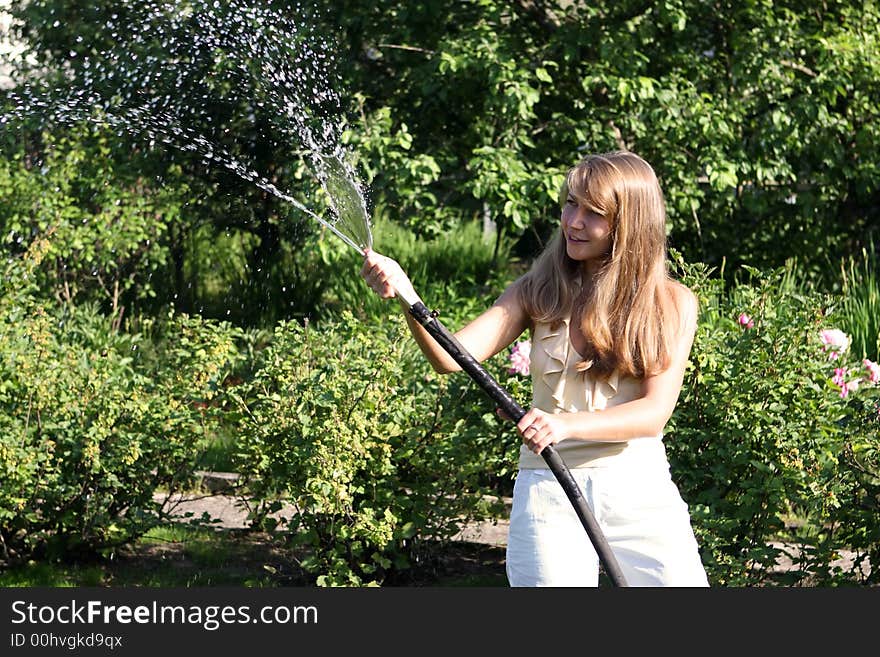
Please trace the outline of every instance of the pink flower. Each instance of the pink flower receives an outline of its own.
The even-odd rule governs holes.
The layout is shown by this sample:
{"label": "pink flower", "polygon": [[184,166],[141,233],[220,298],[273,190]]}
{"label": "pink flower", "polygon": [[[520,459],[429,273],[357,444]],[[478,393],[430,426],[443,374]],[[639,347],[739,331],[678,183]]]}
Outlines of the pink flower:
{"label": "pink flower", "polygon": [[530,372],[530,356],[531,344],[529,340],[524,340],[513,345],[510,356],[510,361],[511,365],[508,371],[511,374],[518,374],[528,376]]}
{"label": "pink flower", "polygon": [[744,313],[741,313],[738,318],[738,323],[745,329],[753,328],[754,322],[750,316]]}
{"label": "pink flower", "polygon": [[840,387],[840,391],[839,393],[841,398],[846,398],[849,392],[857,390],[861,380],[856,378],[855,380],[848,382],[843,383]]}
{"label": "pink flower", "polygon": [[845,380],[848,373],[848,368],[844,367],[842,368],[835,368],[835,373],[832,379],[832,383],[839,388],[839,394],[841,398],[846,398],[850,392],[856,391],[861,383],[862,379],[858,378],[848,381]]}
{"label": "pink flower", "polygon": [[829,360],[837,360],[841,353],[848,349],[850,342],[849,336],[839,329],[826,329],[819,332],[820,339],[824,345],[825,352],[832,351],[829,355]]}
{"label": "pink flower", "polygon": [[864,359],[863,363],[869,375],[869,381],[872,383],[878,383],[880,380],[880,365],[868,359]]}

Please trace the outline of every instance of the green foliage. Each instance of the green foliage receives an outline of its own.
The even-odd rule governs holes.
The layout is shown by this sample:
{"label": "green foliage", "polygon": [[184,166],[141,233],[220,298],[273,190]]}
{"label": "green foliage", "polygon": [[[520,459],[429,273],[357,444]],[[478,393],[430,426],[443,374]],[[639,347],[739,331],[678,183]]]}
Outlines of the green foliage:
{"label": "green foliage", "polygon": [[184,316],[171,316],[166,322],[149,322],[153,336],[163,336],[154,361],[142,360],[140,354],[152,350],[145,334],[116,332],[109,319],[92,304],[57,307],[36,297],[28,283],[52,246],[49,240],[36,240],[23,259],[13,259],[5,268],[0,300],[0,473],[0,561],[11,561],[35,554],[58,558],[110,549],[129,541],[146,531],[162,516],[162,503],[152,497],[159,487],[172,494],[190,481],[212,412],[206,404],[220,395],[222,380],[236,357],[235,330]]}
{"label": "green foliage", "polygon": [[368,114],[365,105],[366,100],[362,94],[354,93],[353,101],[361,118],[359,123],[344,132],[342,141],[358,155],[359,164],[367,183],[372,183],[373,205],[379,207],[387,203],[395,204],[401,201],[410,212],[409,216],[401,218],[403,223],[430,237],[454,226],[454,214],[437,212],[438,198],[430,189],[440,175],[439,165],[430,153],[411,153],[412,137],[405,123],[395,122],[390,107],[379,107]]}
{"label": "green foliage", "polygon": [[851,394],[840,422],[841,429],[844,433],[844,444],[838,459],[838,472],[829,473],[829,484],[832,494],[824,514],[821,530],[808,538],[808,544],[815,547],[811,555],[817,563],[816,567],[824,581],[852,581],[852,574],[828,563],[837,557],[838,546],[847,545],[854,553],[854,568],[859,571],[871,569],[871,575],[857,578],[864,583],[875,584],[880,578],[876,564],[880,563],[880,527],[877,522],[880,510],[880,399],[876,384],[870,388]]}
{"label": "green foliage", "polygon": [[[471,222],[432,238],[422,237],[379,216],[373,223],[374,247],[382,253],[396,259],[407,273],[425,303],[441,310],[445,322],[455,327],[476,316],[485,305],[499,294],[507,282],[516,263],[510,254],[513,242],[508,238],[485,237],[478,223]],[[318,244],[320,259],[305,253],[300,259],[322,285],[321,302],[315,309],[314,319],[331,319],[345,309],[359,316],[377,319],[400,313],[398,304],[382,300],[369,289],[359,274],[363,261],[362,257],[330,236],[325,236]]]}
{"label": "green foliage", "polygon": [[67,303],[99,301],[115,315],[118,326],[126,306],[154,296],[153,275],[166,269],[169,257],[168,239],[170,227],[179,221],[187,190],[185,185],[157,185],[117,165],[113,158],[111,135],[99,129],[77,126],[68,133],[42,134],[39,147],[10,149],[0,161],[0,229],[3,251],[19,255],[36,234],[50,235],[49,247],[34,274],[43,292]]}
{"label": "green foliage", "polygon": [[[645,156],[657,169],[669,201],[669,235],[688,261],[773,268],[796,256],[810,278],[827,278],[826,261],[859,252],[868,228],[877,223],[880,122],[876,121],[880,56],[878,4],[789,3],[615,2],[425,2],[415,7],[400,0],[379,5],[345,1],[321,9],[303,28],[336,44],[338,85],[348,116],[326,116],[326,122],[348,121],[344,138],[367,182],[374,210],[423,236],[435,237],[476,220],[496,221],[501,236],[523,237],[519,251],[530,256],[558,219],[556,196],[563,171],[585,152],[628,148]],[[189,226],[201,226],[199,259],[210,253],[213,238],[231,233],[247,263],[239,292],[246,307],[192,296],[197,269],[177,263],[166,299],[176,294],[178,310],[210,310],[225,320],[230,309],[245,320],[266,307],[266,324],[285,317],[310,314],[319,304],[292,266],[318,227],[299,211],[232,174],[207,166],[196,153],[149,151],[142,163],[172,187],[188,184],[199,201],[188,208]],[[189,102],[191,127],[249,162],[304,204],[322,214],[327,206],[297,144],[289,144],[256,61],[242,68],[201,44],[193,44],[189,74],[180,79],[159,72],[148,93]],[[107,50],[106,69],[136,53],[142,59],[161,56],[163,44],[132,33],[137,7],[101,0],[83,9],[77,2],[13,2],[18,32],[31,45],[40,68],[76,80],[95,77],[95,63],[83,70],[84,55]],[[109,92],[131,92],[132,79],[104,80]],[[190,229],[182,227],[171,238],[179,257]],[[279,12],[294,15],[291,3],[274,3]],[[301,34],[285,50],[293,58]],[[289,293],[295,286],[309,303]]]}
{"label": "green foliage", "polygon": [[[309,174],[301,144],[293,142],[288,111],[279,111],[278,91],[269,88],[263,57],[246,56],[230,47],[230,34],[222,22],[236,9],[227,3],[191,2],[185,7],[156,7],[147,2],[60,3],[37,1],[11,4],[10,10],[17,20],[11,31],[30,45],[35,56],[22,59],[15,74],[29,86],[13,90],[27,96],[34,87],[42,93],[54,84],[61,89],[41,95],[40,99],[62,97],[60,113],[55,100],[48,100],[45,116],[30,117],[29,125],[59,133],[67,130],[68,99],[77,97],[84,87],[114,107],[153,103],[142,121],[140,114],[117,114],[115,122],[95,111],[88,120],[115,127],[112,162],[97,155],[83,158],[86,163],[99,163],[113,172],[104,177],[115,182],[132,170],[140,172],[149,183],[171,190],[185,220],[164,227],[163,255],[166,265],[152,281],[160,308],[173,304],[177,310],[245,324],[271,323],[298,310],[308,313],[288,291],[298,282],[289,280],[290,258],[317,229],[316,223],[299,209],[253,184],[245,172],[253,171],[320,215],[328,212],[315,177]],[[202,285],[205,260],[212,262],[214,242],[223,239],[234,254],[233,268],[245,274]],[[291,61],[308,30],[304,21],[294,35],[276,38],[270,25],[254,26],[245,31],[270,43]],[[198,143],[209,144],[231,156],[222,164]],[[216,296],[217,287],[228,290],[233,284],[239,296],[234,302]],[[209,8],[219,21],[208,27],[200,10]],[[25,157],[34,157],[32,145],[24,143]],[[226,167],[239,164],[237,173]],[[212,26],[225,35],[210,33]]]}
{"label": "green foliage", "polygon": [[[784,522],[795,518],[805,523],[814,546],[820,535],[822,549],[801,557],[801,578],[817,578],[822,582],[834,581],[828,567],[837,550],[850,545],[875,554],[878,542],[866,507],[876,506],[872,481],[876,478],[877,418],[869,413],[879,396],[877,386],[865,385],[844,399],[832,380],[840,363],[831,362],[819,338],[819,331],[836,327],[836,317],[829,314],[834,299],[818,295],[802,296],[783,283],[785,269],[766,274],[749,269],[750,279],[726,290],[722,280],[709,278],[706,268],[688,267],[685,280],[697,293],[701,303],[701,317],[684,388],[669,427],[667,445],[685,499],[691,504],[693,517],[711,579],[717,584],[739,586],[764,581],[780,552],[767,541],[789,535]],[[855,469],[846,454],[860,453],[865,471],[857,484]],[[842,509],[852,507],[854,524],[845,529],[837,519]],[[837,573],[841,581],[861,579],[860,572]],[[744,327],[737,319],[744,312],[755,324]]]}
{"label": "green foliage", "polygon": [[[555,198],[560,173],[584,152],[627,148],[642,154],[658,169],[669,203],[669,225],[673,241],[691,261],[773,267],[797,255],[814,276],[821,276],[825,256],[845,253],[877,217],[878,125],[876,114],[880,60],[877,3],[786,3],[494,2],[467,3],[436,1],[413,6],[399,1],[372,7],[347,1],[328,13],[326,24],[354,56],[344,71],[350,88],[358,94],[352,132],[369,135],[378,130],[390,140],[355,140],[376,194],[408,224],[421,231],[487,214],[517,236],[530,225],[543,235],[558,215]],[[417,200],[411,200],[415,177],[399,175],[405,164],[426,157],[440,169],[419,183]],[[385,166],[402,154],[398,136],[406,132],[403,163]],[[438,200],[424,212],[426,195]]]}
{"label": "green foliage", "polygon": [[322,585],[374,585],[429,553],[428,539],[444,541],[456,533],[466,519],[484,515],[490,510],[481,493],[492,492],[483,485],[487,471],[499,479],[509,478],[515,465],[508,436],[488,406],[473,397],[474,390],[459,378],[439,385],[419,357],[415,361],[411,341],[404,338],[402,321],[391,328],[365,324],[344,312],[338,321],[325,323],[320,329],[289,323],[278,324],[273,343],[261,355],[260,366],[246,390],[237,392],[241,422],[237,469],[247,480],[248,493],[257,500],[253,521],[264,528],[276,526],[269,514],[279,509],[281,498],[293,504],[298,512],[286,521],[292,540],[307,551],[301,565]]}

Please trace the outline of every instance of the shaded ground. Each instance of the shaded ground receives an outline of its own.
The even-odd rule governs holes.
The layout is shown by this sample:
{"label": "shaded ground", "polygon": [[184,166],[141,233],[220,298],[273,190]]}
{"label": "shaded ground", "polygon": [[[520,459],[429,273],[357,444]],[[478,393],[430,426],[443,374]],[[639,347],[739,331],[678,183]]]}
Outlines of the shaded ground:
{"label": "shaded ground", "polygon": [[[295,556],[283,542],[269,534],[246,531],[247,511],[234,497],[218,494],[177,496],[171,500],[172,514],[185,518],[211,518],[211,528],[228,536],[230,540],[224,542],[233,552],[222,567],[230,579],[241,581],[247,579],[271,585],[296,586],[308,583],[297,567]],[[506,586],[505,557],[507,521],[500,520],[468,524],[451,542],[433,544],[425,540],[423,552],[426,556],[411,567],[386,579],[383,586]],[[118,556],[122,566],[160,570],[174,568],[180,576],[191,572],[193,585],[225,583],[215,580],[205,582],[205,559],[210,559],[211,550],[207,547],[202,555],[192,540],[178,542],[162,541],[152,545],[140,545]],[[291,509],[282,509],[276,516],[290,515]]]}
{"label": "shaded ground", "polygon": [[[418,586],[433,585],[449,585],[459,581],[464,585],[507,585],[504,564],[508,525],[507,519],[467,524],[452,542],[433,550],[426,546],[426,551],[439,554],[431,560],[417,564],[409,571],[405,571],[396,579],[386,581],[386,585]],[[217,526],[230,530],[246,527],[246,510],[236,504],[235,498],[214,494],[206,496],[178,497],[174,509],[175,514],[192,514],[197,517],[204,513],[215,520]],[[801,547],[774,541],[773,547],[782,550],[775,567],[767,574],[770,581],[796,570],[795,558]],[[847,571],[853,567],[854,554],[844,549],[832,566]],[[866,576],[870,571],[869,565],[865,564],[862,569]],[[279,517],[291,513],[288,509],[279,512]],[[511,499],[505,498],[505,502],[509,510]]]}
{"label": "shaded ground", "polygon": [[[300,569],[291,550],[270,535],[236,530],[221,530],[224,549],[219,554],[214,543],[200,548],[198,541],[165,541],[134,546],[117,553],[111,562],[101,562],[98,585],[105,586],[307,586],[313,585]],[[385,579],[382,586],[506,586],[505,548],[464,541],[458,541],[425,548],[432,555]]]}
{"label": "shaded ground", "polygon": [[[125,586],[148,587],[243,586],[311,586],[313,580],[298,567],[300,554],[280,535],[247,530],[247,511],[234,496],[212,493],[176,497],[170,500],[171,513],[181,519],[150,532],[135,545],[119,549],[111,557],[64,566],[33,562],[18,572],[4,575],[2,581],[5,586]],[[508,523],[504,518],[499,520],[467,524],[454,539],[443,544],[422,540],[418,552],[422,556],[408,569],[393,573],[384,580],[383,586],[415,587],[434,586],[506,586],[505,557]],[[777,580],[777,586],[796,569],[793,559],[781,555],[767,580]],[[853,554],[843,552],[837,564],[846,571],[851,566]],[[778,543],[773,546],[797,553],[796,546]],[[198,517],[206,524],[193,526],[190,522]],[[290,515],[290,509],[282,509],[278,515]],[[599,586],[611,586],[602,576]]]}

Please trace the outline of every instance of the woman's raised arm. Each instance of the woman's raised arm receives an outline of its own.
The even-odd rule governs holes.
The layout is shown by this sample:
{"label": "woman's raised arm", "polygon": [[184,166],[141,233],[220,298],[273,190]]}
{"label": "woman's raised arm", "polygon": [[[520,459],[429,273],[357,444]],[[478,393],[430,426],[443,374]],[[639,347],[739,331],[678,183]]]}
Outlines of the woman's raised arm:
{"label": "woman's raised arm", "polygon": [[[454,334],[463,347],[478,361],[483,361],[499,352],[513,342],[530,326],[530,322],[520,303],[514,282],[499,297],[491,307]],[[402,297],[411,298],[416,297],[411,281],[396,261],[371,250],[367,250],[361,273],[370,288],[383,298],[398,297],[405,311],[408,325],[417,343],[436,372],[447,373],[460,370],[459,366],[448,354],[409,313],[408,308]]]}

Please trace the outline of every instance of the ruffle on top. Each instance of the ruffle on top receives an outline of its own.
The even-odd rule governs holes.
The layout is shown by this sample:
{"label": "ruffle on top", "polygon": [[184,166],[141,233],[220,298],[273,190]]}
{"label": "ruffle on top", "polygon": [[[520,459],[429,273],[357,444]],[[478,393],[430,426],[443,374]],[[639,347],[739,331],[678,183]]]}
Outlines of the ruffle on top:
{"label": "ruffle on top", "polygon": [[[591,375],[590,370],[577,372],[577,364],[582,360],[569,339],[569,320],[564,320],[555,329],[544,323],[537,323],[532,338],[530,370],[532,374],[533,406],[549,413],[588,411],[600,411],[608,407],[620,405],[641,397],[642,381],[615,371],[606,379]],[[602,467],[615,463],[635,467],[651,463],[659,464],[667,463],[661,433],[656,436],[623,441],[583,441],[570,438],[562,440],[556,446],[560,456],[569,468]],[[520,469],[546,468],[547,464],[542,457],[533,453],[523,443],[520,447],[519,464]]]}
{"label": "ruffle on top", "polygon": [[[569,337],[569,319],[565,319],[554,328],[542,322],[537,325],[533,338],[532,371],[539,376],[533,376],[533,393],[535,405],[547,412],[553,412],[557,409],[570,412],[602,410],[607,407],[609,401],[617,394],[620,381],[616,369],[607,379],[592,376],[589,371],[576,372],[576,364],[584,359],[575,349]],[[545,408],[541,401],[547,400],[547,392],[553,403],[553,408]],[[565,377],[566,369],[570,370],[569,375]],[[539,350],[535,350],[535,344],[539,345]]]}

